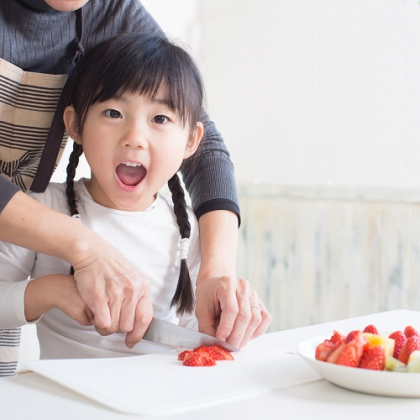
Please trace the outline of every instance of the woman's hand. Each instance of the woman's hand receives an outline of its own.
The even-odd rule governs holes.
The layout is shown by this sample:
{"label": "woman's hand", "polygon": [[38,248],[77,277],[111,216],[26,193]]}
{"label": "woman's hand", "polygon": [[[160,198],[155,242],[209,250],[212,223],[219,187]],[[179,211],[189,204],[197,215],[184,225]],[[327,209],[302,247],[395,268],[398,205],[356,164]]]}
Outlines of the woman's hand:
{"label": "woman's hand", "polygon": [[261,335],[267,330],[272,318],[265,306],[247,280],[214,273],[197,279],[196,300],[196,313],[200,331],[226,341],[237,348],[242,348],[251,340]]}
{"label": "woman's hand", "polygon": [[196,299],[196,313],[200,331],[221,339],[226,339],[229,344],[239,348],[245,346],[249,340],[263,334],[267,329],[271,321],[271,316],[255,291],[251,289],[249,282],[243,279],[236,279],[235,270],[238,229],[238,219],[235,213],[221,210],[207,213],[199,218],[201,253],[201,267],[197,278]]}
{"label": "woman's hand", "polygon": [[119,251],[105,241],[100,239],[95,246],[91,246],[83,252],[83,258],[73,265],[75,278],[79,292],[94,316],[94,325],[103,335],[116,332],[127,332],[126,345],[131,348],[141,340],[152,319],[153,311],[150,295],[150,284]]}

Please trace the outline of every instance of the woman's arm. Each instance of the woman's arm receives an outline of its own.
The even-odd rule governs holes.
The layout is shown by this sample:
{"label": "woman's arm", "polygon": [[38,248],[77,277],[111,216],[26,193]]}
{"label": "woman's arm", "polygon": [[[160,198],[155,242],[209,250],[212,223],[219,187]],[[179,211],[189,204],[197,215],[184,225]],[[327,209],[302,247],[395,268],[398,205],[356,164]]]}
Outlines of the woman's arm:
{"label": "woman's arm", "polygon": [[134,337],[133,344],[141,338],[149,324],[152,316],[152,308],[149,283],[120,252],[81,223],[70,217],[50,209],[23,193],[17,192],[0,214],[0,240],[67,260],[74,268],[75,272],[74,276],[81,296],[94,315],[94,324],[111,332],[118,330],[129,333],[127,338]]}
{"label": "woman's arm", "polygon": [[201,268],[197,279],[196,300],[196,315],[198,319],[200,331],[226,340],[231,344],[239,348],[244,347],[250,339],[255,338],[266,331],[271,321],[271,316],[255,291],[251,289],[249,282],[244,279],[237,279],[235,265],[237,245],[237,214],[223,210],[206,213],[199,219],[201,251]]}

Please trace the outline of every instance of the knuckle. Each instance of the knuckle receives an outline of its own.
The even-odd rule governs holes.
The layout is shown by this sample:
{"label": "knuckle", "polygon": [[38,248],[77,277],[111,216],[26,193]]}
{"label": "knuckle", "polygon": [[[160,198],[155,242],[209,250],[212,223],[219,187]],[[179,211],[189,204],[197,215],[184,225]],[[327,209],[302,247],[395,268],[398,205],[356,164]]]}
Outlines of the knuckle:
{"label": "knuckle", "polygon": [[238,317],[242,319],[243,320],[251,320],[252,316],[251,311],[250,312],[249,308],[241,308],[238,313]]}

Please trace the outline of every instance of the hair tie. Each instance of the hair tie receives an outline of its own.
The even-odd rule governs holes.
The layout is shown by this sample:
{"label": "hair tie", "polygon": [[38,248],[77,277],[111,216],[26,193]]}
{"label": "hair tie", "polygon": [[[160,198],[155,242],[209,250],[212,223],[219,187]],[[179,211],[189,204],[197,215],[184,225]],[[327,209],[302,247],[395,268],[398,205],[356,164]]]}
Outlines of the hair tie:
{"label": "hair tie", "polygon": [[79,220],[77,221],[82,222],[82,218],[81,218],[80,214],[75,214],[70,217],[74,218],[75,220]]}
{"label": "hair tie", "polygon": [[180,259],[183,260],[187,259],[189,251],[190,241],[190,239],[188,238],[181,238],[180,245]]}

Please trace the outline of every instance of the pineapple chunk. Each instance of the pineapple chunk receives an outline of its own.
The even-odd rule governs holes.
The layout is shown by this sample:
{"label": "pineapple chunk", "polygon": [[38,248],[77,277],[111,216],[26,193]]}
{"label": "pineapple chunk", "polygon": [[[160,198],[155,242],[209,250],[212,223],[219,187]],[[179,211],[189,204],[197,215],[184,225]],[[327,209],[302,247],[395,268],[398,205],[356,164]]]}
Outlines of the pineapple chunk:
{"label": "pineapple chunk", "polygon": [[415,350],[410,354],[407,365],[407,371],[409,372],[420,373],[420,352],[419,350]]}
{"label": "pineapple chunk", "polygon": [[363,333],[363,334],[368,341],[369,341],[370,347],[374,347],[380,345],[385,349],[385,355],[388,356],[392,356],[394,351],[395,341],[393,339],[376,335],[368,333]]}

